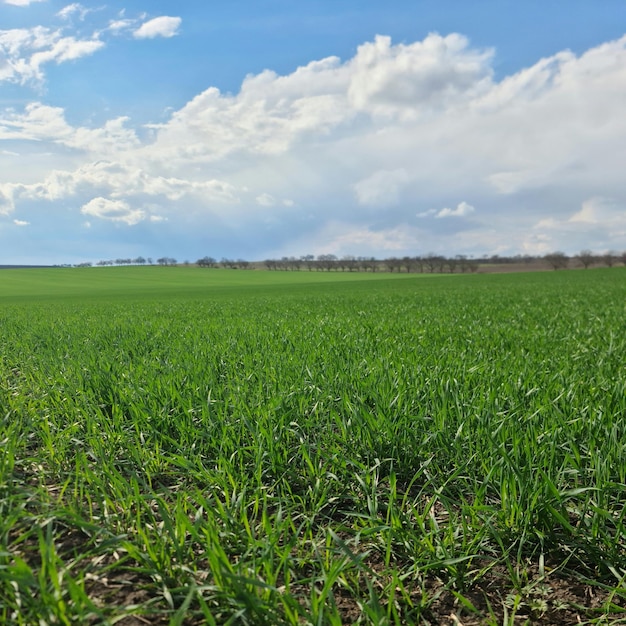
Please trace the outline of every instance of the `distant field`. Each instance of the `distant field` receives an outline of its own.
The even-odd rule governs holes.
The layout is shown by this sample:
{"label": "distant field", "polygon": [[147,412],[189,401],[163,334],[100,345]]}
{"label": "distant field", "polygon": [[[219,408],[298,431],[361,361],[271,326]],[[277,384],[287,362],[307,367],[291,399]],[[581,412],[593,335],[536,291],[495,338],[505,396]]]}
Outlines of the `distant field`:
{"label": "distant field", "polygon": [[17,269],[0,271],[0,299],[57,299],[72,298],[87,299],[103,297],[139,298],[164,297],[207,297],[220,290],[232,291],[239,289],[249,290],[286,287],[305,288],[309,285],[319,285],[396,280],[415,278],[415,274],[408,274],[329,272],[296,272],[252,270],[211,269],[192,267],[151,267]]}
{"label": "distant field", "polygon": [[499,275],[452,276],[244,271],[148,267],[0,271],[0,623],[15,624],[387,624],[544,624],[615,623],[626,620],[626,268]]}

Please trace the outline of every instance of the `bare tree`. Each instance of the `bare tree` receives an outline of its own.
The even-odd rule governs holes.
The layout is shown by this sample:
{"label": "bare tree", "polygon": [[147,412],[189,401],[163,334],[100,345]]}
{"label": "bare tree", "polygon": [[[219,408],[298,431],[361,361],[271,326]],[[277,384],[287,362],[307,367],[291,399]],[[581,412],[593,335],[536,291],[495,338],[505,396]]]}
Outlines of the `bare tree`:
{"label": "bare tree", "polygon": [[560,251],[555,251],[544,256],[544,259],[551,265],[554,270],[562,269],[568,267],[569,259],[565,253]]}
{"label": "bare tree", "polygon": [[396,269],[399,273],[401,271],[403,264],[403,260],[396,257],[391,257],[385,260],[385,264],[388,269],[392,274]]}
{"label": "bare tree", "polygon": [[618,253],[614,251],[608,251],[606,254],[602,255],[601,259],[607,267],[613,267],[616,262],[618,258]]}
{"label": "bare tree", "polygon": [[588,267],[593,264],[595,260],[595,256],[591,250],[585,249],[580,252],[576,257],[582,265],[586,269],[590,268]]}
{"label": "bare tree", "polygon": [[315,265],[315,259],[314,255],[310,254],[305,255],[301,256],[301,260],[305,265],[309,271],[313,271],[312,270]]}
{"label": "bare tree", "polygon": [[449,273],[454,273],[455,270],[459,262],[457,258],[455,257],[452,257],[445,259],[445,267],[448,269]]}
{"label": "bare tree", "polygon": [[213,257],[205,256],[197,261],[196,264],[200,267],[214,267],[216,263],[216,261]]}

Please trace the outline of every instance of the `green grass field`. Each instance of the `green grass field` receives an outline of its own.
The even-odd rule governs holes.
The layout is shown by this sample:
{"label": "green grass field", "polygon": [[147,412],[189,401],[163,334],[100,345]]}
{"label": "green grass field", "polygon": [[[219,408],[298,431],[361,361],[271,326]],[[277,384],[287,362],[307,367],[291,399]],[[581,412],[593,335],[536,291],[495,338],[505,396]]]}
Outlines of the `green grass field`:
{"label": "green grass field", "polygon": [[625,623],[626,619],[626,268],[505,275],[444,276],[242,271],[147,267],[0,271],[0,624],[35,624],[512,624]]}
{"label": "green grass field", "polygon": [[84,301],[100,298],[107,299],[124,299],[204,298],[227,293],[246,295],[257,290],[267,291],[286,287],[298,290],[320,285],[397,280],[416,277],[415,275],[403,274],[344,272],[311,272],[259,271],[208,269],[193,267],[149,267],[86,268],[53,268],[20,270],[0,270],[0,302],[35,300],[77,299]]}

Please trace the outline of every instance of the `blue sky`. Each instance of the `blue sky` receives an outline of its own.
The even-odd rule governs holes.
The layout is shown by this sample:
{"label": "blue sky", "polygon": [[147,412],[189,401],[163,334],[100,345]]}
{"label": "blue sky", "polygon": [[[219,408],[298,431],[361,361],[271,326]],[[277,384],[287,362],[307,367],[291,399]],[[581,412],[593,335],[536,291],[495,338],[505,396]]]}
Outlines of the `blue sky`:
{"label": "blue sky", "polygon": [[114,4],[47,0],[0,0],[0,263],[72,263],[141,255],[192,260],[205,256],[257,259],[306,254],[397,256],[424,254],[542,254],[559,249],[573,254],[585,248],[601,251],[626,249],[626,189],[623,175],[626,147],[626,1],[396,1],[289,2],[285,1],[179,2],[136,0]]}

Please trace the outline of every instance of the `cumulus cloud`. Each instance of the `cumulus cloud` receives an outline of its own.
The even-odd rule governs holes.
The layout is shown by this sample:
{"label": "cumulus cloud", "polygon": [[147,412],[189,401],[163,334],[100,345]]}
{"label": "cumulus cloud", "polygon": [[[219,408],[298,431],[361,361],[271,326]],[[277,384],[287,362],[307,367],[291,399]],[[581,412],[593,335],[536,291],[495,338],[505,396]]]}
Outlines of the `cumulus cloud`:
{"label": "cumulus cloud", "polygon": [[14,210],[13,189],[13,185],[9,183],[0,184],[0,215],[6,215],[10,213]]}
{"label": "cumulus cloud", "polygon": [[375,41],[363,44],[350,64],[350,83],[348,89],[348,99],[354,107],[374,114],[412,119],[429,110],[439,110],[485,93],[491,86],[491,62],[493,51],[471,49],[467,38],[456,33],[443,37],[437,34],[431,34],[422,42],[392,45],[390,37],[376,36]]}
{"label": "cumulus cloud", "polygon": [[387,229],[377,230],[366,227],[356,227],[351,223],[336,220],[332,220],[325,225],[322,231],[318,233],[312,243],[315,254],[335,254],[339,256],[349,255],[364,256],[370,256],[372,250],[377,250],[380,256],[393,256],[403,254],[407,250],[418,248],[420,241],[420,232],[415,228],[406,224]]}
{"label": "cumulus cloud", "polygon": [[270,194],[266,193],[262,193],[256,197],[256,201],[259,205],[267,207],[275,205],[276,201],[274,197]]}
{"label": "cumulus cloud", "polygon": [[74,15],[78,16],[79,20],[84,20],[87,14],[91,12],[94,9],[89,9],[85,7],[79,3],[73,3],[66,6],[57,13],[57,16],[61,18],[66,20],[71,19]]}
{"label": "cumulus cloud", "polygon": [[426,211],[417,213],[417,218],[423,218],[432,217],[439,219],[453,217],[465,217],[471,214],[475,211],[475,207],[462,200],[455,209],[445,208],[439,210],[435,209],[430,209]]}
{"label": "cumulus cloud", "polygon": [[[133,196],[159,196],[171,201],[177,201],[188,195],[196,194],[212,201],[232,202],[236,200],[236,192],[232,185],[219,180],[191,181],[171,177],[153,176],[140,168],[128,166],[118,162],[99,161],[85,165],[74,171],[54,171],[40,183],[11,185],[13,193],[17,192],[26,197],[52,200],[75,194],[78,188],[106,189],[112,197]],[[8,188],[7,183],[3,187]]]}
{"label": "cumulus cloud", "polygon": [[389,37],[380,37],[359,47],[355,57],[343,63],[335,56],[308,63],[285,77],[268,70],[245,78],[238,95],[223,94],[213,86],[197,96],[173,116],[167,124],[155,126],[159,133],[159,147],[168,152],[168,158],[196,160],[200,158],[215,160],[240,151],[261,154],[279,154],[287,151],[299,141],[329,137],[335,132],[366,129],[359,125],[349,128],[360,115],[370,128],[389,123],[388,117],[406,121],[416,120],[439,108],[457,107],[488,89],[492,73],[489,63],[492,53],[470,49],[468,39],[459,35],[442,36],[432,33],[422,42],[393,46]]}
{"label": "cumulus cloud", "polygon": [[602,224],[613,221],[618,217],[626,225],[626,206],[620,205],[611,198],[599,197],[593,197],[583,202],[580,210],[572,215],[568,220],[570,223],[591,224]]}
{"label": "cumulus cloud", "polygon": [[104,42],[99,39],[97,34],[85,39],[78,39],[73,36],[63,36],[62,31],[50,29],[42,26],[38,26],[28,29],[22,29],[0,30],[0,81],[6,81],[24,84],[32,81],[41,82],[44,78],[42,67],[49,62],[59,64],[88,56],[104,47]]}
{"label": "cumulus cloud", "polygon": [[40,2],[45,1],[47,0],[4,0],[4,3],[9,5],[18,6],[28,6],[31,4],[35,2]]}
{"label": "cumulus cloud", "polygon": [[455,209],[445,208],[442,209],[435,214],[435,218],[462,217],[464,217],[474,212],[475,208],[471,205],[464,201],[461,201]]}
{"label": "cumulus cloud", "polygon": [[[124,30],[134,30],[133,34],[135,38],[140,39],[159,37],[172,37],[177,34],[181,23],[181,18],[164,16],[155,18],[139,25],[139,20],[124,18],[124,11],[114,20],[110,20],[108,26],[97,29],[89,35],[79,36],[77,32],[68,33],[71,28],[75,30],[74,17],[83,22],[87,14],[95,11],[78,3],[70,3],[57,12],[56,16],[65,22],[61,28],[55,28],[39,25],[28,28],[20,28],[0,30],[0,82],[4,81],[24,85],[28,84],[41,86],[45,77],[44,71],[46,64],[60,64],[90,56],[106,46],[103,36],[107,34],[115,35]],[[8,4],[26,6],[31,2],[27,0],[4,0]]]}
{"label": "cumulus cloud", "polygon": [[0,113],[0,139],[36,141],[42,142],[46,141],[88,152],[97,151],[101,156],[108,152],[125,151],[139,146],[139,141],[134,131],[125,127],[128,117],[120,117],[107,121],[101,128],[91,129],[84,127],[73,127],[67,123],[63,109],[59,107],[52,107],[38,102],[34,102],[27,105],[23,112],[7,111]]}
{"label": "cumulus cloud", "polygon": [[396,170],[382,170],[375,172],[366,178],[358,182],[354,186],[354,190],[358,201],[361,205],[378,206],[385,206],[397,203],[402,190],[410,180],[410,176],[405,169],[401,168]]}
{"label": "cumulus cloud", "polygon": [[135,21],[131,19],[118,19],[116,20],[111,20],[107,28],[109,30],[115,32],[131,28],[135,25]]}
{"label": "cumulus cloud", "polygon": [[[580,209],[562,217],[558,216],[544,218],[534,224],[531,238],[543,245],[546,252],[556,249],[568,249],[572,252],[576,252],[586,248],[590,248],[597,251],[605,251],[611,249],[623,249],[626,242],[626,199],[618,200],[614,198],[596,196],[589,198],[582,202]],[[555,245],[561,243],[561,237],[567,241],[567,246]]]}
{"label": "cumulus cloud", "polygon": [[[187,236],[210,231],[218,241],[235,233],[249,248],[222,251],[227,256],[306,251],[337,254],[512,253],[590,247],[626,248],[623,219],[626,196],[623,187],[623,164],[626,160],[626,121],[621,104],[626,97],[626,36],[579,54],[560,52],[497,82],[493,75],[493,50],[476,49],[464,36],[431,34],[422,41],[396,45],[386,36],[362,44],[351,59],[332,57],[310,62],[283,76],[269,70],[246,77],[238,91],[227,94],[209,86],[162,122],[134,131],[131,120],[121,117],[92,128],[69,125],[64,110],[34,102],[20,111],[0,111],[0,139],[12,140],[11,151],[37,142],[52,152],[49,167],[39,178],[24,182],[17,164],[0,184],[0,212],[7,214],[22,203],[40,201],[55,202],[70,198],[89,215],[123,223],[171,218],[167,228],[194,223]],[[51,51],[62,37],[46,29],[0,37],[3,49]],[[119,29],[138,26],[119,15]],[[163,21],[155,23],[151,32],[166,32]],[[58,163],[70,153],[72,162],[66,166]],[[53,58],[66,59],[60,51]]]}
{"label": "cumulus cloud", "polygon": [[140,39],[161,37],[168,38],[172,37],[178,34],[178,30],[182,21],[181,17],[160,16],[143,23],[133,34],[134,37]]}
{"label": "cumulus cloud", "polygon": [[134,225],[142,221],[146,218],[145,212],[139,209],[132,209],[130,205],[126,202],[121,200],[113,200],[97,196],[81,207],[81,214],[88,215],[101,219],[116,222],[122,222],[128,225]]}

